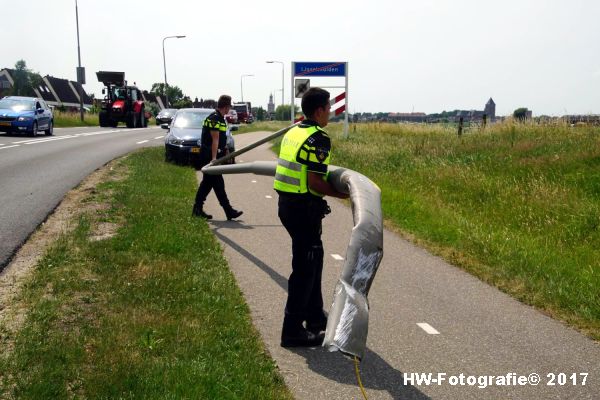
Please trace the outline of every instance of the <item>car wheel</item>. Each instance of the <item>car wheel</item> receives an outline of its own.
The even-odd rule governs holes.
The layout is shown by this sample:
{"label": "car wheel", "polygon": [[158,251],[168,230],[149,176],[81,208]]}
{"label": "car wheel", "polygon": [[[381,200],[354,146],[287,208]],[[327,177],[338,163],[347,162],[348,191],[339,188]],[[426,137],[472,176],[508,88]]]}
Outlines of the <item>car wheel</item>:
{"label": "car wheel", "polygon": [[99,123],[100,127],[106,127],[110,126],[110,122],[105,112],[100,112],[99,115]]}
{"label": "car wheel", "polygon": [[45,131],[45,135],[50,136],[54,135],[53,134],[53,121],[51,120],[48,125],[48,127]]}
{"label": "car wheel", "polygon": [[28,134],[32,137],[35,137],[37,134],[38,130],[38,126],[37,121],[34,121],[31,132]]}

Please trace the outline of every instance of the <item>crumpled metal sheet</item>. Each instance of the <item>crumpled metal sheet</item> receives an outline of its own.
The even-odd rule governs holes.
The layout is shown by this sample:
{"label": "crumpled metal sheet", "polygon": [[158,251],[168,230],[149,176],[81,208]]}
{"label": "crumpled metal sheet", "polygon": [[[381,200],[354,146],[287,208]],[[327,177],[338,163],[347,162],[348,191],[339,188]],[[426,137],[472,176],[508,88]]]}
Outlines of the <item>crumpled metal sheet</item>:
{"label": "crumpled metal sheet", "polygon": [[[329,314],[323,346],[332,351],[340,351],[344,354],[362,359],[366,349],[366,341],[368,333],[369,310],[368,295],[369,291],[383,256],[383,227],[381,205],[381,192],[377,185],[365,176],[355,171],[335,166],[329,166],[329,180],[338,191],[350,194],[354,225],[347,250],[343,269],[335,289],[333,302]],[[207,166],[201,170],[209,174],[227,174],[250,173],[275,176],[276,162],[258,161],[248,163],[220,166]]]}
{"label": "crumpled metal sheet", "polygon": [[332,351],[338,350],[348,355],[355,356],[361,359],[364,355],[368,330],[369,305],[367,296],[383,256],[383,227],[381,205],[381,192],[377,185],[365,176],[354,171],[341,168],[332,168],[329,179],[338,191],[343,191],[345,187],[349,190],[354,222],[349,244],[346,253],[344,266],[339,280],[334,291],[334,299],[329,314],[323,346]]}

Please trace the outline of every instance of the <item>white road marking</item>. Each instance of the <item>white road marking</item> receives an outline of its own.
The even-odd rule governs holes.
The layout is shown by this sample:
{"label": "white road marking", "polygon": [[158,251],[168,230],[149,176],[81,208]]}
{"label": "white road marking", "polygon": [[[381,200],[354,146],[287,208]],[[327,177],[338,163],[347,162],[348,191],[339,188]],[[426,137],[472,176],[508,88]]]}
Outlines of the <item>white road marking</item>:
{"label": "white road marking", "polygon": [[331,254],[332,257],[336,260],[344,260],[344,258],[338,254]]}
{"label": "white road marking", "polygon": [[250,181],[253,183],[257,183],[257,181],[255,180]]}
{"label": "white road marking", "polygon": [[426,332],[426,333],[435,335],[440,334],[439,332],[430,325],[427,323],[417,323],[418,326]]}
{"label": "white road marking", "polygon": [[268,199],[272,199],[272,196],[268,195],[264,196]]}
{"label": "white road marking", "polygon": [[136,143],[138,144],[142,144],[147,142],[150,140],[144,140],[142,141]]}
{"label": "white road marking", "polygon": [[47,138],[40,140],[25,142],[26,145],[42,143],[61,140],[68,139],[76,138],[78,136],[65,135],[67,136],[58,136],[50,138]]}
{"label": "white road marking", "polygon": [[10,146],[0,147],[0,150],[5,149],[11,148],[14,147],[18,147],[21,145],[14,145]]}
{"label": "white road marking", "polygon": [[94,132],[82,133],[76,134],[79,136],[88,136],[99,135],[104,134],[122,132],[119,130],[109,130],[107,131],[98,131]]}
{"label": "white road marking", "polygon": [[47,138],[43,137],[45,138],[35,139],[31,139],[25,140],[14,142],[11,143],[13,144],[20,144],[24,143],[37,141],[41,140],[45,140]]}
{"label": "white road marking", "polygon": [[161,139],[165,137],[163,136],[159,136],[157,137],[153,138],[155,139]]}
{"label": "white road marking", "polygon": [[[140,130],[146,130],[154,128],[141,128],[143,129],[129,130],[122,130],[118,129],[97,131],[58,136],[46,136],[39,138],[34,138],[12,142],[13,146],[7,146],[2,148],[16,147],[21,144],[30,144],[43,143],[60,140],[76,138],[87,136],[99,135],[122,132],[127,133],[134,133]],[[140,144],[147,142],[148,140],[137,143]],[[155,139],[163,138],[163,136],[160,136]],[[4,146],[2,143],[0,146]],[[93,127],[87,127],[90,128],[95,128]]]}

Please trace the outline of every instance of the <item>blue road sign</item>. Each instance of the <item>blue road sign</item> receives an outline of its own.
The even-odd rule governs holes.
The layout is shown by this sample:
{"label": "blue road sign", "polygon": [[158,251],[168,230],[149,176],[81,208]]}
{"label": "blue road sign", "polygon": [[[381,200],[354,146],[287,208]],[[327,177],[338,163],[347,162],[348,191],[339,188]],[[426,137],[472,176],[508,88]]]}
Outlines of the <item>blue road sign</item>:
{"label": "blue road sign", "polygon": [[301,77],[318,76],[325,77],[344,77],[346,74],[346,62],[295,62],[294,67],[294,77]]}

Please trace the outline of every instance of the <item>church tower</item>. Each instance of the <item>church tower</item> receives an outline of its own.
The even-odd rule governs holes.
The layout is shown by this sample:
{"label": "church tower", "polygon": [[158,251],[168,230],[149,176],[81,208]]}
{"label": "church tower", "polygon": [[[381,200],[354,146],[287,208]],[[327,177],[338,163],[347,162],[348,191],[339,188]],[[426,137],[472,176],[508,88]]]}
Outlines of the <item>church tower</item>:
{"label": "church tower", "polygon": [[492,98],[491,97],[485,105],[484,110],[484,114],[486,114],[489,121],[491,122],[495,121],[495,115],[496,105]]}
{"label": "church tower", "polygon": [[275,112],[275,106],[273,100],[273,95],[272,92],[269,96],[268,109],[268,113],[271,114]]}

